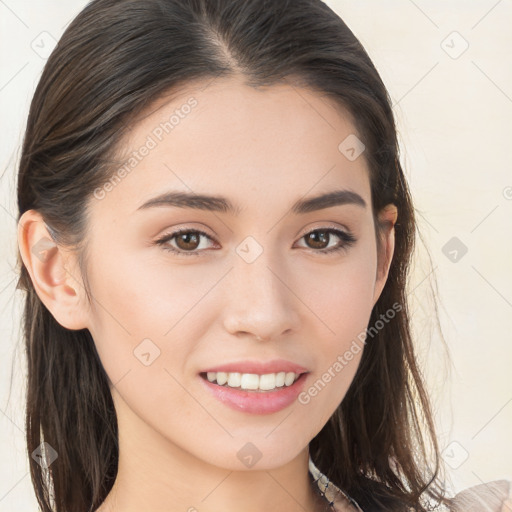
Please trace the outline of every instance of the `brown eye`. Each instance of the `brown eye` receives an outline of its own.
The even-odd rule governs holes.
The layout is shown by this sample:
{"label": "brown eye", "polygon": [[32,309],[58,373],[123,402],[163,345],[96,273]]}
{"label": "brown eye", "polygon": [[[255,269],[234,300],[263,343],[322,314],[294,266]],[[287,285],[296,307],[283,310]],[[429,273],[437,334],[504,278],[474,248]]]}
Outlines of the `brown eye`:
{"label": "brown eye", "polygon": [[208,234],[200,230],[183,229],[164,236],[155,242],[156,244],[162,246],[167,251],[172,252],[180,256],[198,256],[205,251],[197,249],[203,249],[206,247],[200,247],[203,238],[213,242],[213,239]]}
{"label": "brown eye", "polygon": [[178,248],[186,251],[197,249],[199,245],[199,236],[194,232],[186,232],[175,236],[176,244]]}
{"label": "brown eye", "polygon": [[[356,242],[356,238],[351,233],[332,228],[322,228],[311,231],[302,237],[306,242],[308,248],[314,251],[312,252],[327,253],[332,253],[343,249],[347,249]],[[333,235],[341,241],[336,245],[329,247],[329,244]]]}
{"label": "brown eye", "polygon": [[305,235],[305,239],[311,244],[310,246],[315,249],[325,249],[324,244],[328,244],[330,239],[330,235],[327,230],[322,231],[318,230],[309,233]]}

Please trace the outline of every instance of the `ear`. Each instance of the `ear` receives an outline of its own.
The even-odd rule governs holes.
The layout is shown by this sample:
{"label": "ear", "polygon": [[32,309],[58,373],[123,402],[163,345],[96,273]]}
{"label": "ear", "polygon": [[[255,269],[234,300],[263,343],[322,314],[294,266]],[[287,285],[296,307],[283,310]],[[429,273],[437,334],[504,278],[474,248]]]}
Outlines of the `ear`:
{"label": "ear", "polygon": [[35,210],[28,210],[20,218],[18,224],[18,244],[22,260],[29,274],[37,295],[59,324],[66,328],[74,330],[86,328],[87,308],[86,294],[79,274],[76,270],[76,260],[73,253],[56,244],[53,239],[40,213]]}
{"label": "ear", "polygon": [[381,294],[388,277],[389,270],[393,256],[395,244],[394,231],[394,226],[396,222],[398,213],[396,206],[393,204],[387,204],[378,214],[378,222],[381,227],[381,246],[377,256],[377,263],[376,280],[374,290],[373,306],[376,303]]}

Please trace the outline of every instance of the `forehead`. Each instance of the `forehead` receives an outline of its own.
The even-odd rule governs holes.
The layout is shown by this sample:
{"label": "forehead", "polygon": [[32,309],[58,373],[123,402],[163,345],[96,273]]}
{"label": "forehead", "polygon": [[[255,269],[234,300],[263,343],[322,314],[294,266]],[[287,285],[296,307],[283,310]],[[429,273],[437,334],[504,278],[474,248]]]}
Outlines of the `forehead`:
{"label": "forehead", "polygon": [[338,148],[347,137],[358,135],[349,113],[339,105],[315,92],[286,83],[255,89],[235,79],[216,79],[184,87],[155,101],[138,121],[133,123],[122,143],[122,177],[113,182],[98,208],[130,214],[153,195],[171,190],[224,195],[233,198],[233,202],[244,209],[263,205],[261,201],[277,203],[282,211],[283,202],[294,202],[300,197],[342,188],[347,188],[365,196],[369,203],[369,183],[366,162],[363,157],[350,161]]}

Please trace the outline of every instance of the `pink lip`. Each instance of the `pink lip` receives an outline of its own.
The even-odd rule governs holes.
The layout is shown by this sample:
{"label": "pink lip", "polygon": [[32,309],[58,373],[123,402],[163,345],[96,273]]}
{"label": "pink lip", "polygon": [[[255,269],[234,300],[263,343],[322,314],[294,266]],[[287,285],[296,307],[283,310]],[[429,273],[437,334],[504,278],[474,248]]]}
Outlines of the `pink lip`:
{"label": "pink lip", "polygon": [[299,365],[283,359],[277,359],[266,362],[252,361],[244,361],[234,362],[217,366],[202,370],[202,372],[224,372],[228,373],[232,372],[257,374],[260,375],[272,373],[287,372],[293,372],[297,374],[308,372],[307,369]]}
{"label": "pink lip", "polygon": [[[308,374],[304,373],[290,386],[284,386],[270,391],[242,390],[238,388],[230,388],[226,386],[222,386],[208,381],[206,377],[200,376],[200,380],[208,391],[216,398],[229,407],[238,411],[256,414],[270,414],[281,410],[287,407],[293,403],[301,392],[303,388]],[[241,373],[250,373],[246,371]]]}

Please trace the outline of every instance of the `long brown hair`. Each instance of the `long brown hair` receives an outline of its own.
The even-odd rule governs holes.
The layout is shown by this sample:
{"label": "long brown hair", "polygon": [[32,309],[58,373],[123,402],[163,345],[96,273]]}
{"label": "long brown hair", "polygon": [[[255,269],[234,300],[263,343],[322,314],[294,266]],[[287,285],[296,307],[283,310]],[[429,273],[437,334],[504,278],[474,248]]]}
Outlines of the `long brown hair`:
{"label": "long brown hair", "polygon": [[[285,80],[328,97],[350,111],[367,148],[364,154],[370,170],[372,205],[378,234],[377,213],[390,202],[398,207],[398,220],[395,226],[395,251],[385,288],[371,314],[370,325],[375,325],[390,308],[396,311],[394,318],[367,342],[355,377],[339,408],[310,444],[310,454],[315,464],[329,479],[358,501],[365,510],[426,510],[427,498],[442,502],[444,490],[437,480],[442,469],[429,400],[415,358],[405,291],[416,228],[413,204],[400,162],[394,118],[388,93],[366,51],[340,17],[319,0],[92,0],[68,27],[46,64],[32,100],[21,155],[17,187],[19,216],[31,208],[40,212],[56,242],[76,249],[83,273],[87,235],[87,200],[114,173],[116,149],[131,122],[160,96],[192,81],[242,75],[250,86],[273,85]],[[118,426],[108,380],[88,329],[74,331],[61,327],[41,302],[18,253],[20,272],[18,287],[26,291],[24,334],[28,364],[26,423],[28,455],[45,441],[58,452],[58,458],[46,471],[30,456],[31,477],[42,512],[93,512],[102,502],[112,487],[118,468]]]}

